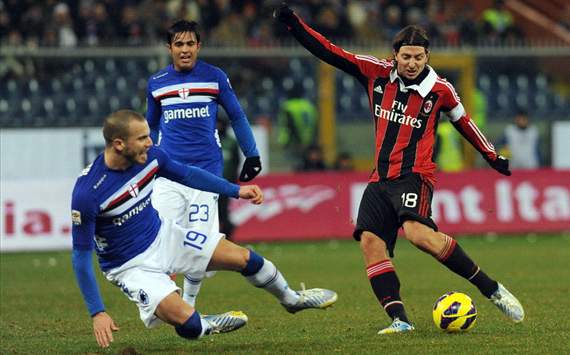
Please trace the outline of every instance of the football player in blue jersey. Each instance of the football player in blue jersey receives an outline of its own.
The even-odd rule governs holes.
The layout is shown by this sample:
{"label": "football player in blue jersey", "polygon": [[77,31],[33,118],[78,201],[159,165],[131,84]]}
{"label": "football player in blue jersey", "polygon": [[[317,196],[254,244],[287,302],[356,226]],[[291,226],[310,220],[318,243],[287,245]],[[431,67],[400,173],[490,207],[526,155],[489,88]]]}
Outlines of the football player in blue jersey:
{"label": "football player in blue jersey", "polygon": [[201,274],[211,270],[227,270],[240,272],[250,283],[273,294],[288,312],[292,313],[311,308],[323,309],[333,304],[337,298],[336,293],[327,289],[292,290],[274,264],[253,251],[246,249],[227,240],[217,231],[204,232],[193,228],[185,228],[171,220],[160,217],[150,201],[155,178],[162,177],[204,191],[247,199],[256,204],[263,203],[263,194],[257,185],[238,186],[202,169],[176,162],[161,149],[152,145],[149,127],[144,117],[134,111],[121,110],[113,113],[105,119],[103,133],[106,143],[105,150],[83,172],[77,180],[72,196],[73,267],[79,287],[93,321],[94,334],[99,345],[107,348],[113,340],[113,332],[119,329],[106,311],[99,292],[92,265],[92,250],[96,250],[100,266],[106,278],[121,289],[128,298],[138,306],[141,319],[147,327],[153,327],[163,322],[173,325],[179,336],[189,339],[197,339],[203,336],[236,330],[247,324],[247,316],[241,312],[227,312],[222,314],[202,316],[178,295],[180,290],[170,277],[170,273]]}
{"label": "football player in blue jersey", "polygon": [[[147,93],[147,118],[153,140],[175,159],[181,162],[202,168],[218,176],[222,176],[223,164],[221,145],[216,128],[218,106],[222,106],[228,115],[240,147],[246,158],[239,179],[245,182],[250,181],[261,172],[261,161],[250,126],[225,73],[219,68],[197,59],[201,46],[198,23],[191,21],[182,20],[172,24],[167,33],[167,46],[173,63],[151,76],[148,82]],[[153,204],[162,216],[172,219],[184,227],[191,227],[204,233],[219,232],[218,201],[217,194],[188,187],[160,177],[156,183],[153,199]],[[193,306],[204,275],[186,274],[184,281],[184,299]]]}

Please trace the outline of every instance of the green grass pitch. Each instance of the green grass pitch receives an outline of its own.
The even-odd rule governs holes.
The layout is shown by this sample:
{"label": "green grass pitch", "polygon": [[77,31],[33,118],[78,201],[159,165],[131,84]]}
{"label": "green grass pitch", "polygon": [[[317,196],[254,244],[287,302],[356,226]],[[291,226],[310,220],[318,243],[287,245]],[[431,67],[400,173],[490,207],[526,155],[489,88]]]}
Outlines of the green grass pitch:
{"label": "green grass pitch", "polygon": [[[409,334],[380,336],[376,334],[380,328],[389,325],[389,321],[372,294],[365,272],[358,244],[352,241],[337,241],[294,243],[254,244],[253,248],[277,265],[295,289],[303,281],[307,287],[324,287],[336,290],[340,296],[337,304],[326,311],[310,310],[293,315],[288,313],[268,294],[251,286],[237,273],[221,272],[204,283],[197,305],[201,313],[216,313],[231,310],[243,310],[251,320],[246,327],[235,332],[207,337],[195,342],[183,341],[168,325],[147,331],[139,319],[136,306],[97,272],[100,286],[107,309],[120,328],[111,347],[105,350],[98,348],[91,329],[91,324],[73,276],[68,252],[2,254],[0,266],[0,354],[132,353],[153,354],[215,353],[246,354],[278,353],[359,354],[570,354],[570,235],[543,236],[460,238],[460,243],[488,274],[500,281],[516,295],[525,307],[527,319],[521,324],[512,324],[470,284],[449,272],[430,257],[412,247],[404,240],[399,240],[394,262],[402,284],[402,296],[417,331]],[[476,327],[466,334],[446,334],[436,329],[431,320],[431,311],[434,300],[444,293],[452,290],[464,292],[472,296],[479,311]]]}

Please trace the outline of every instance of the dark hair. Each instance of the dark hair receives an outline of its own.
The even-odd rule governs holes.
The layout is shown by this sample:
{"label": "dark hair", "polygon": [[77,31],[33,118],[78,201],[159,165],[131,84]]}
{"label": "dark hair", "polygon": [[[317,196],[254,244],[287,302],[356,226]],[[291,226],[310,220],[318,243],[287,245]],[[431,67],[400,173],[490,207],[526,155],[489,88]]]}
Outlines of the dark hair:
{"label": "dark hair", "polygon": [[103,135],[106,143],[106,145],[110,145],[117,138],[125,140],[129,137],[129,125],[131,120],[144,121],[146,120],[142,115],[137,112],[126,109],[122,109],[124,110],[119,110],[112,113],[104,119],[103,131]]}
{"label": "dark hair", "polygon": [[168,30],[166,38],[168,44],[170,45],[177,34],[187,32],[194,32],[196,36],[197,42],[200,43],[200,39],[199,26],[197,22],[184,20],[180,20],[172,24]]}
{"label": "dark hair", "polygon": [[423,47],[427,50],[429,47],[429,39],[426,31],[422,28],[418,26],[414,25],[409,25],[404,28],[395,35],[392,43],[394,51],[398,52],[402,46],[419,46]]}

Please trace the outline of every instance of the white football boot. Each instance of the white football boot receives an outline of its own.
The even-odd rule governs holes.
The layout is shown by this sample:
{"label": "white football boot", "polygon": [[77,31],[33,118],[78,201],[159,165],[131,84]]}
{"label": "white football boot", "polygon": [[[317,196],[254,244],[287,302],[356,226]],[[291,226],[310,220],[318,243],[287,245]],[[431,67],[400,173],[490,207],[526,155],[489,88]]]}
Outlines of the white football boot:
{"label": "white football boot", "polygon": [[207,335],[212,334],[225,333],[229,332],[234,331],[246,325],[248,321],[248,317],[244,313],[240,311],[231,311],[225,313],[213,315],[203,315],[202,318],[208,322],[211,328],[206,332]]}
{"label": "white football boot", "polygon": [[281,304],[289,313],[295,313],[307,309],[323,309],[327,308],[331,306],[336,302],[338,298],[337,293],[331,290],[326,289],[316,288],[306,290],[304,285],[305,284],[301,283],[302,290],[295,292],[300,296],[298,301],[293,305]]}
{"label": "white football boot", "polygon": [[395,318],[390,326],[379,331],[378,334],[384,334],[403,333],[410,332],[414,330],[415,328],[410,324],[406,322],[402,321],[398,318]]}
{"label": "white football boot", "polygon": [[508,317],[516,323],[523,322],[525,314],[524,310],[521,304],[516,297],[509,292],[501,283],[498,283],[498,288],[496,292],[491,295],[490,300],[495,305]]}

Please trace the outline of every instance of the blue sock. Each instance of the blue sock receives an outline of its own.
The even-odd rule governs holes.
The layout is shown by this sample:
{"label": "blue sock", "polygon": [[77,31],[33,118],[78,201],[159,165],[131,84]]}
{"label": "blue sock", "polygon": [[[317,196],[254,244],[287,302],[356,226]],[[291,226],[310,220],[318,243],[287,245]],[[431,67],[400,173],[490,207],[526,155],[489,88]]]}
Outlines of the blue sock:
{"label": "blue sock", "polygon": [[241,272],[242,275],[247,277],[252,275],[256,273],[263,267],[264,263],[264,258],[258,254],[251,250],[249,250],[250,254],[249,259],[245,267]]}
{"label": "blue sock", "polygon": [[188,339],[195,340],[201,337],[203,329],[200,315],[196,310],[188,319],[184,324],[175,327],[176,332],[180,336]]}

